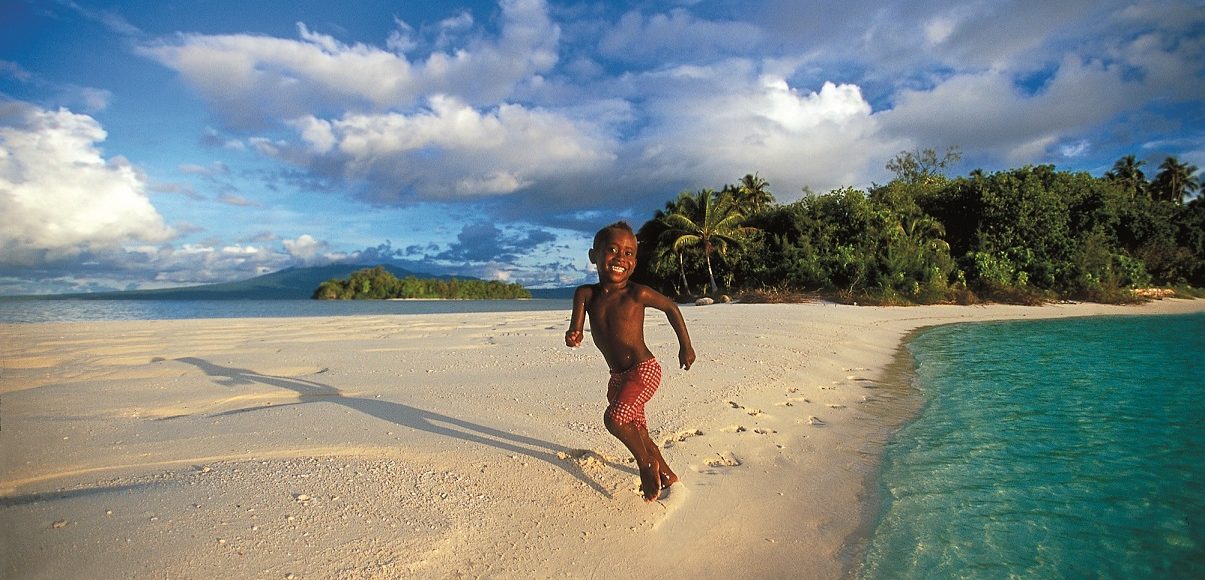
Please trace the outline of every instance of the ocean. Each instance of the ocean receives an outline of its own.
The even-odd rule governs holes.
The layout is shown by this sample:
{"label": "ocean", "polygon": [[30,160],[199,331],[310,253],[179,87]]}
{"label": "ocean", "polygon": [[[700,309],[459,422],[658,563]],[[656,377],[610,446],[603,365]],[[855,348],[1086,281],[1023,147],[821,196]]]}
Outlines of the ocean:
{"label": "ocean", "polygon": [[200,318],[246,318],[421,314],[563,310],[568,312],[572,301],[561,299],[500,300],[366,300],[344,301],[309,300],[82,300],[0,299],[0,323],[79,322],[83,321],[195,319]]}
{"label": "ocean", "polygon": [[951,325],[921,331],[907,345],[915,366],[914,384],[924,397],[920,414],[888,440],[881,468],[881,509],[869,539],[858,575],[863,579],[1026,578],[1205,578],[1205,314],[1174,316],[1106,317]]}

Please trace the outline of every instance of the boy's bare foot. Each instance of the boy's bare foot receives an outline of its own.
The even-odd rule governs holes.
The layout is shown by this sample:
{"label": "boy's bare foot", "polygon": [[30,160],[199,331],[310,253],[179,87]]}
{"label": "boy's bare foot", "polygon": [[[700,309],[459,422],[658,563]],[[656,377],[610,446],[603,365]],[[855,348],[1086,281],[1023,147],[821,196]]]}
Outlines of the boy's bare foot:
{"label": "boy's bare foot", "polygon": [[662,488],[660,484],[660,480],[657,465],[640,465],[641,487],[644,499],[647,504],[657,500]]}

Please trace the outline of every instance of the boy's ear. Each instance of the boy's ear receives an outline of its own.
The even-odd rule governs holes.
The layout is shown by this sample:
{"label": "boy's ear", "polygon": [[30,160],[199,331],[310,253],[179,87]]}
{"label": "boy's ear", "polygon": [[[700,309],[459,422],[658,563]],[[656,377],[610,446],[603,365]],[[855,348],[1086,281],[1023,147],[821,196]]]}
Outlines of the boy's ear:
{"label": "boy's ear", "polygon": [[591,263],[594,263],[596,260],[596,253],[595,249],[591,248],[588,252],[588,256]]}

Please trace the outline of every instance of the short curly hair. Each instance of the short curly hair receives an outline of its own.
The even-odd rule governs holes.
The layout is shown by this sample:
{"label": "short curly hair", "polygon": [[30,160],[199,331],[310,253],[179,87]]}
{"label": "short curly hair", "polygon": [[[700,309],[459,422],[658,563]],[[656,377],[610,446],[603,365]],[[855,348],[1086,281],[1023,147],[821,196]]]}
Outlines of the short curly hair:
{"label": "short curly hair", "polygon": [[620,220],[604,227],[599,230],[594,237],[593,243],[593,247],[597,248],[600,242],[609,231],[616,230],[623,231],[635,237],[635,232],[631,226],[626,221]]}

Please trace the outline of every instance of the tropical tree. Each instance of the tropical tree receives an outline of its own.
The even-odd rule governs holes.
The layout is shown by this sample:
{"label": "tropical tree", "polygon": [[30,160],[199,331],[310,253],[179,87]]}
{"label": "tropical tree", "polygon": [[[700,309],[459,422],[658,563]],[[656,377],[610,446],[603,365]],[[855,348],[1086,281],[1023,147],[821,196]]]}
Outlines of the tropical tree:
{"label": "tropical tree", "polygon": [[944,171],[956,163],[962,158],[958,146],[949,146],[942,157],[938,159],[936,150],[931,148],[913,151],[902,151],[884,166],[896,175],[896,179],[911,185],[929,185],[945,181]]}
{"label": "tropical tree", "polygon": [[1105,174],[1106,179],[1119,183],[1126,192],[1132,197],[1139,197],[1147,192],[1147,184],[1146,177],[1140,167],[1146,162],[1138,160],[1131,154],[1123,157],[1114,163],[1113,168]]}
{"label": "tropical tree", "polygon": [[710,294],[718,294],[711,258],[712,253],[725,254],[729,245],[739,245],[742,237],[752,230],[742,225],[745,216],[739,210],[733,196],[719,194],[711,189],[704,189],[692,195],[687,193],[680,195],[676,211],[665,216],[664,223],[668,226],[666,240],[672,240],[671,246],[676,253],[694,247],[701,248],[707,270]]}
{"label": "tropical tree", "polygon": [[760,213],[769,207],[775,200],[773,193],[769,190],[769,183],[755,173],[747,174],[739,180],[735,188],[735,194],[741,209],[749,216]]}
{"label": "tropical tree", "polygon": [[1160,171],[1156,176],[1151,185],[1152,197],[1157,200],[1172,201],[1182,206],[1185,195],[1200,190],[1200,180],[1195,174],[1198,168],[1190,164],[1181,162],[1174,157],[1167,157],[1159,167]]}

